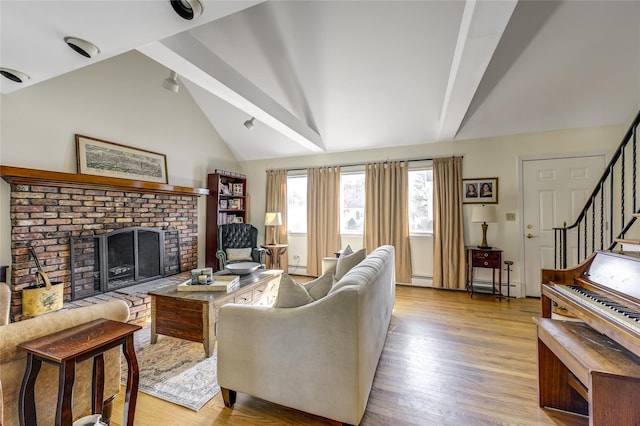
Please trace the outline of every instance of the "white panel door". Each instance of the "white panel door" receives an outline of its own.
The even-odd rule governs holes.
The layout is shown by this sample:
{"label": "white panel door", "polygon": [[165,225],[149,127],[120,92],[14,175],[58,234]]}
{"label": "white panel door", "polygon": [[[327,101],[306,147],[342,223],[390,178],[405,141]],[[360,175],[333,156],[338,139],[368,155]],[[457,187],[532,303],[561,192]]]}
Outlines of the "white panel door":
{"label": "white panel door", "polygon": [[[525,296],[540,297],[541,268],[554,268],[554,227],[562,227],[564,223],[570,225],[574,222],[589,196],[592,192],[605,167],[605,155],[534,160],[526,160],[522,162],[523,213]],[[567,249],[568,265],[574,265],[577,255],[574,238],[568,238],[574,241]]]}

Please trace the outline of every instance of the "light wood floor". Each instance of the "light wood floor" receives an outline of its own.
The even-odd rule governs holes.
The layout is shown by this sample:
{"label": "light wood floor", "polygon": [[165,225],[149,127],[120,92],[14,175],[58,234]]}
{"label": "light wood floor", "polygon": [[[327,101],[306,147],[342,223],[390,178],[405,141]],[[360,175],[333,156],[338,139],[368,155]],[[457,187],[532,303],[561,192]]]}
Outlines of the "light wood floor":
{"label": "light wood floor", "polygon": [[[483,425],[487,424],[510,425],[586,425],[585,418],[575,419],[562,413],[539,409],[537,402],[535,326],[530,318],[540,315],[540,301],[536,299],[515,299],[499,301],[487,295],[476,295],[472,300],[465,292],[398,286],[396,304],[385,346],[378,367],[362,425]],[[239,394],[233,410],[224,407],[221,394],[217,395],[197,413],[147,395],[139,393],[135,425],[335,425],[339,423],[267,402],[245,394]],[[115,403],[112,425],[121,426],[124,387]]]}

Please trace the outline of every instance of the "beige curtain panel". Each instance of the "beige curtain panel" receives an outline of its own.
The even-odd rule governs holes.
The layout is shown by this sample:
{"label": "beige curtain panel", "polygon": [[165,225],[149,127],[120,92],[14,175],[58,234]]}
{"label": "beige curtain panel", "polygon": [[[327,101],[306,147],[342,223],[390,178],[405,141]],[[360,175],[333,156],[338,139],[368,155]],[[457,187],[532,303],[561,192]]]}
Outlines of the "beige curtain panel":
{"label": "beige curtain panel", "polygon": [[314,276],[321,274],[323,257],[333,257],[336,250],[340,248],[339,228],[340,194],[340,167],[325,167],[321,168],[307,168],[307,274]]}
{"label": "beige curtain panel", "polygon": [[464,235],[461,188],[462,184],[462,157],[440,158],[433,160],[434,224],[434,259],[433,286],[448,289],[465,289],[465,270]]}
{"label": "beige curtain panel", "polygon": [[[266,212],[280,212],[282,219],[282,225],[276,230],[278,243],[283,244],[288,244],[287,221],[287,170],[267,170],[267,177]],[[281,267],[285,272],[288,271],[288,252],[280,257],[280,263]],[[273,231],[270,229],[265,229],[265,241],[268,241],[269,237]]]}
{"label": "beige curtain panel", "polygon": [[364,245],[369,253],[379,246],[387,244],[394,246],[396,263],[396,282],[411,283],[411,258],[409,238],[407,185],[408,179],[408,167],[407,162],[396,162],[367,164],[365,174],[365,212]]}

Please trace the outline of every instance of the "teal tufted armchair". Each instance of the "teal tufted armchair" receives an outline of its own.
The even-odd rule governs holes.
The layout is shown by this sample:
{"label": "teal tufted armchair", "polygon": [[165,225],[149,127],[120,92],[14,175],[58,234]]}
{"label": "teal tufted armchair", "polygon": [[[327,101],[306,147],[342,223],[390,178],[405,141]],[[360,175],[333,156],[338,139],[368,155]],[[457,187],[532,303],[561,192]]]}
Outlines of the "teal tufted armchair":
{"label": "teal tufted armchair", "polygon": [[[234,223],[219,226],[218,231],[218,249],[216,253],[219,264],[219,270],[225,269],[228,263],[243,262],[254,262],[259,263],[261,268],[265,268],[264,259],[266,249],[257,247],[258,230],[252,224],[246,224]],[[227,249],[242,249],[251,248],[247,259],[229,260]]]}

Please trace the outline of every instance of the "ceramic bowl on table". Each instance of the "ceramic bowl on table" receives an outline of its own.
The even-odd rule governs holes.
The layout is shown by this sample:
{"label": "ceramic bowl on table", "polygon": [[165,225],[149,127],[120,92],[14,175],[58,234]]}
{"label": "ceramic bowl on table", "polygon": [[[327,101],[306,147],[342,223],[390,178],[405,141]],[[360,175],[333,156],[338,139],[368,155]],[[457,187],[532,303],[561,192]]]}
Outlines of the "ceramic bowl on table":
{"label": "ceramic bowl on table", "polygon": [[253,272],[259,268],[260,264],[255,262],[241,262],[237,263],[226,264],[226,269],[230,271],[232,274],[241,275],[245,275]]}

